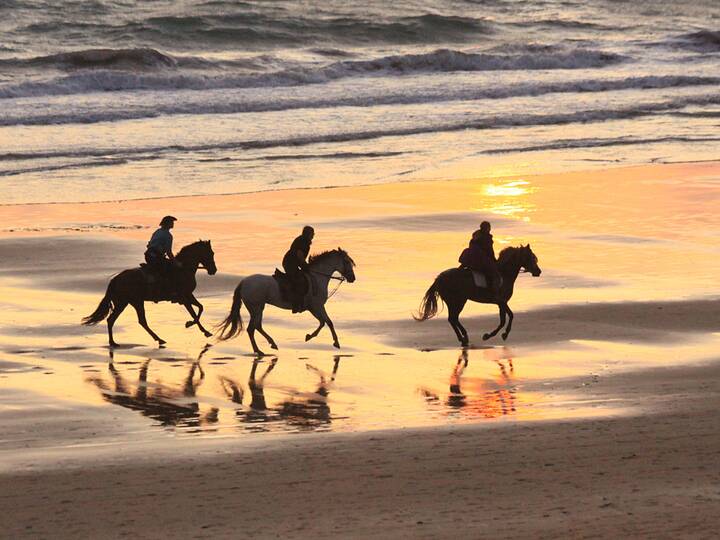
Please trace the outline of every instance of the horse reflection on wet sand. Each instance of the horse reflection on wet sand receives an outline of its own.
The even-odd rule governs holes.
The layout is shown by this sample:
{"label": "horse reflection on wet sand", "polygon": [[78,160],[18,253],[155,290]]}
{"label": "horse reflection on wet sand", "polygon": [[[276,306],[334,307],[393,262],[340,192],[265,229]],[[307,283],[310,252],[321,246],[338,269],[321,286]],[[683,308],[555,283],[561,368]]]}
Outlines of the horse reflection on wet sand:
{"label": "horse reflection on wet sand", "polygon": [[261,425],[273,422],[281,422],[296,429],[307,430],[318,429],[331,423],[332,418],[328,400],[330,388],[336,377],[341,356],[334,356],[333,372],[329,375],[311,364],[306,364],[306,369],[316,374],[319,378],[319,383],[314,392],[306,393],[294,391],[290,398],[274,406],[268,407],[264,393],[265,378],[275,367],[278,358],[273,359],[260,378],[257,378],[257,370],[260,360],[256,359],[252,365],[248,382],[251,398],[248,408],[243,406],[245,392],[238,382],[226,376],[220,376],[221,384],[228,398],[234,403],[243,407],[236,409],[236,417],[241,424],[251,424],[245,428],[251,431],[269,431],[270,427]]}
{"label": "horse reflection on wet sand", "polygon": [[500,370],[500,376],[491,384],[496,388],[490,389],[489,381],[482,381],[479,391],[468,394],[462,390],[462,377],[469,362],[467,349],[463,349],[454,366],[449,380],[449,391],[444,404],[438,394],[427,388],[419,388],[419,392],[431,408],[440,407],[447,415],[474,418],[482,418],[491,419],[516,413],[516,400],[514,384],[514,367],[510,353],[505,349],[499,354],[497,349],[489,349],[484,351],[484,357],[496,363]]}
{"label": "horse reflection on wet sand", "polygon": [[265,379],[274,368],[277,362],[277,358],[273,358],[259,380],[256,375],[260,360],[256,359],[253,361],[248,381],[248,386],[251,398],[248,408],[242,407],[245,394],[244,387],[228,376],[220,376],[219,378],[223,389],[230,400],[241,407],[236,408],[235,413],[237,420],[242,424],[249,424],[246,428],[250,431],[269,431],[261,424],[272,421],[277,421],[278,417],[274,411],[268,409],[264,393],[264,387]]}
{"label": "horse reflection on wet sand", "polygon": [[137,382],[135,384],[127,380],[118,370],[111,361],[108,368],[112,378],[112,383],[99,376],[87,377],[87,382],[95,385],[100,391],[103,399],[109,403],[140,412],[141,414],[157,421],[164,427],[200,428],[218,422],[218,408],[212,408],[206,412],[202,412],[196,396],[197,390],[204,381],[205,375],[198,359],[192,363],[180,387],[173,387],[160,383],[148,382],[148,373],[152,359],[148,359],[140,366]]}

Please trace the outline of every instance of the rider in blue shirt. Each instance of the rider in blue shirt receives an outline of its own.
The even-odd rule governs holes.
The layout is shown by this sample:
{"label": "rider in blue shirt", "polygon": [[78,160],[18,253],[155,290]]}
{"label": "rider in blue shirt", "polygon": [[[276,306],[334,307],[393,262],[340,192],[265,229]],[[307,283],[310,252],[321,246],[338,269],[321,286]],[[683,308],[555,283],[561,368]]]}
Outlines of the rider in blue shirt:
{"label": "rider in blue shirt", "polygon": [[147,249],[145,253],[145,259],[150,267],[164,272],[168,270],[174,257],[172,250],[173,237],[170,231],[174,226],[174,222],[178,219],[172,216],[165,216],[160,223],[160,228],[155,231],[147,245]]}

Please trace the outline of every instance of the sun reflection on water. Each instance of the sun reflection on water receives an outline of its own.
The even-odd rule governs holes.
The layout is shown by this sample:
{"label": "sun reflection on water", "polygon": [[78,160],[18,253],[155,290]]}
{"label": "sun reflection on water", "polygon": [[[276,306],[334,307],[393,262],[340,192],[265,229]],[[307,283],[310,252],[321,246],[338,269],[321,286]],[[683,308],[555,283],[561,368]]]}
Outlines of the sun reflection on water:
{"label": "sun reflection on water", "polygon": [[488,184],[483,185],[479,195],[485,204],[475,210],[517,219],[527,222],[530,222],[530,218],[529,214],[535,210],[535,205],[528,200],[530,195],[536,191],[529,181],[520,179],[505,182]]}

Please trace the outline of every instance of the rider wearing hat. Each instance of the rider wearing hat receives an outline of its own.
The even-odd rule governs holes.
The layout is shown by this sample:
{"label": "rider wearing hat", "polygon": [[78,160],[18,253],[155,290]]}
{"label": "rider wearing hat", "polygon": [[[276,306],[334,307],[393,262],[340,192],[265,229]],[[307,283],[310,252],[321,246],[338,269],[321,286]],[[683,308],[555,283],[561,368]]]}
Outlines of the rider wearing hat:
{"label": "rider wearing hat", "polygon": [[[144,255],[149,269],[162,277],[166,283],[166,287],[160,287],[160,283],[154,284],[149,284],[151,295],[160,296],[167,292],[173,296],[176,286],[172,279],[172,272],[174,256],[172,251],[173,237],[170,231],[172,229],[177,218],[168,215],[162,218],[160,226],[153,234],[148,244]],[[162,291],[167,288],[169,291]]]}
{"label": "rider wearing hat", "polygon": [[147,245],[147,249],[145,253],[145,259],[148,265],[159,270],[166,270],[170,267],[170,263],[174,257],[172,251],[173,236],[170,231],[174,226],[174,222],[178,219],[172,216],[164,216],[160,223],[160,227],[153,234]]}

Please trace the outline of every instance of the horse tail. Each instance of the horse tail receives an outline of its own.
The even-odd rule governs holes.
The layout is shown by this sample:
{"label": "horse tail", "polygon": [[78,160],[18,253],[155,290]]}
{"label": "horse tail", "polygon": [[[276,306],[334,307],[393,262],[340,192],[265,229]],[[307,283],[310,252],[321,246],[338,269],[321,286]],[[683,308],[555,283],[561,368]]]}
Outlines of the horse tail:
{"label": "horse tail", "polygon": [[215,328],[219,333],[218,339],[223,341],[239,335],[243,329],[243,324],[240,311],[242,304],[242,295],[241,291],[242,287],[242,280],[234,291],[233,300],[229,315]]}
{"label": "horse tail", "polygon": [[438,308],[438,297],[440,296],[439,285],[440,276],[438,276],[426,292],[420,305],[417,315],[413,314],[413,318],[417,321],[423,321],[432,318],[437,314]]}
{"label": "horse tail", "polygon": [[111,296],[114,278],[109,283],[104,296],[93,313],[82,319],[81,324],[88,326],[93,326],[104,320],[108,315],[112,307],[112,303]]}

